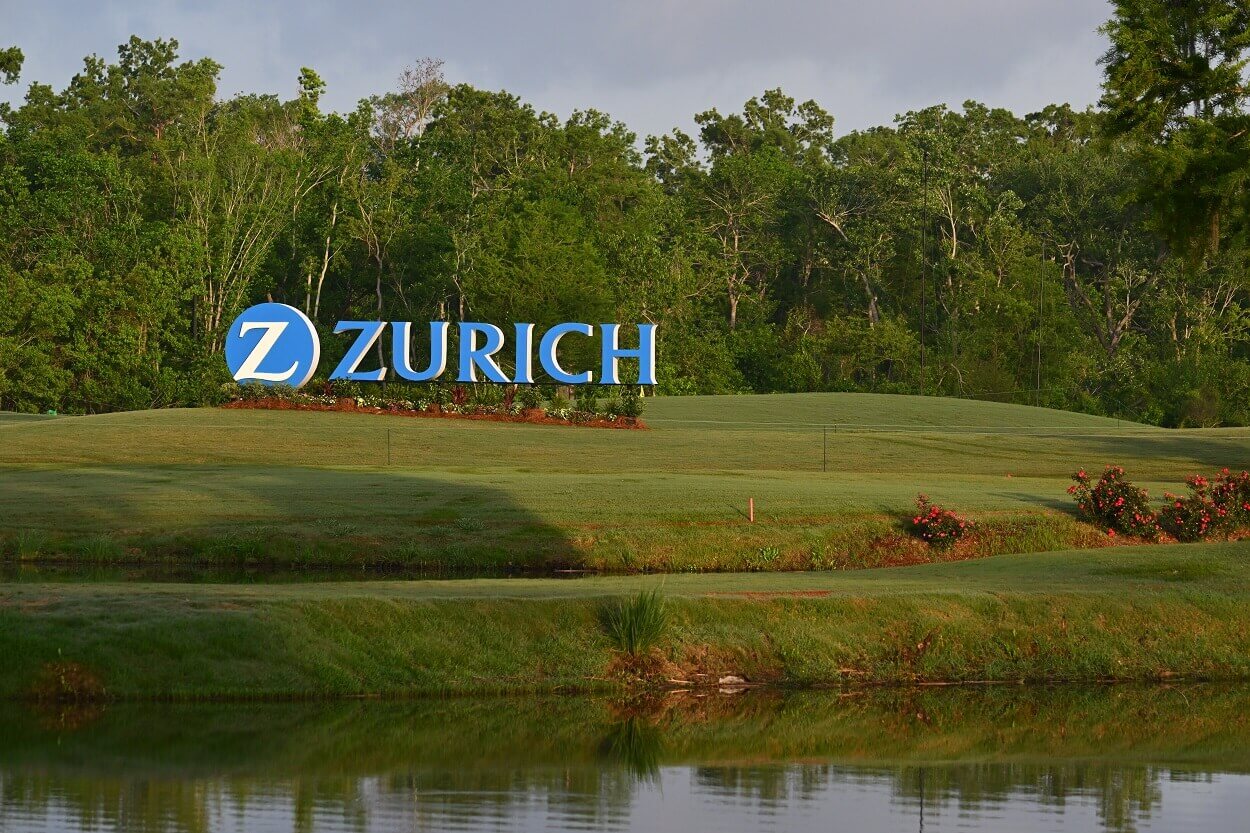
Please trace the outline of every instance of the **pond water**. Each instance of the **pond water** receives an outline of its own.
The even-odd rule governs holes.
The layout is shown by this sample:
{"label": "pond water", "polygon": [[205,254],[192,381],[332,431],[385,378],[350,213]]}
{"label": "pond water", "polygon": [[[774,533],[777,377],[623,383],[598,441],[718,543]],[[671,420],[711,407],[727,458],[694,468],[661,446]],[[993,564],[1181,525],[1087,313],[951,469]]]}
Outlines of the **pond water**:
{"label": "pond water", "polygon": [[786,693],[767,691],[701,696],[685,693],[634,703],[595,698],[464,699],[393,703],[222,705],[122,705],[49,709],[0,704],[0,831],[388,831],[392,830],[851,831],[1181,831],[1246,829],[1250,802],[1250,687],[1190,686],[1162,688],[1015,688]]}

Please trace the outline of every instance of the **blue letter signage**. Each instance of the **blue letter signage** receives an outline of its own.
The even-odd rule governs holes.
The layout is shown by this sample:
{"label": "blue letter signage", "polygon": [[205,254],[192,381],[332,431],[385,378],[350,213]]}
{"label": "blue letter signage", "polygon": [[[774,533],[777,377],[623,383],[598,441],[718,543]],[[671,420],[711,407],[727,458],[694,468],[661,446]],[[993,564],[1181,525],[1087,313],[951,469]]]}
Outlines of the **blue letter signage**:
{"label": "blue letter signage", "polygon": [[240,382],[255,381],[268,385],[287,384],[297,388],[308,382],[316,370],[320,354],[319,337],[311,321],[298,309],[281,303],[266,303],[250,307],[236,318],[227,334],[224,351],[227,365],[234,379]]}
{"label": "blue letter signage", "polygon": [[[567,322],[552,326],[538,339],[536,364],[534,355],[536,325],[516,322],[510,350],[504,329],[490,323],[462,322],[458,324],[457,382],[534,383],[535,364],[550,378],[560,384],[622,384],[617,366],[621,359],[637,359],[639,371],[635,384],[655,385],[656,324],[637,324],[638,348],[620,347],[620,325]],[[313,324],[300,310],[282,303],[264,303],[245,310],[233,323],[226,337],[225,358],[236,382],[257,382],[267,385],[286,384],[297,388],[307,383],[315,373],[320,355],[319,337]],[[393,378],[413,382],[433,381],[441,377],[448,366],[449,321],[428,322],[430,357],[428,365],[420,370],[412,367],[412,333],[415,326],[411,322],[339,321],[333,333],[357,333],[329,379],[353,381],[384,381],[393,367]],[[558,354],[562,338],[594,338],[598,329],[600,365],[597,375],[589,369],[573,371],[562,365]],[[513,375],[510,379],[498,360],[503,356],[512,359]],[[390,365],[361,370],[389,354]],[[390,326],[390,351],[378,350]]]}

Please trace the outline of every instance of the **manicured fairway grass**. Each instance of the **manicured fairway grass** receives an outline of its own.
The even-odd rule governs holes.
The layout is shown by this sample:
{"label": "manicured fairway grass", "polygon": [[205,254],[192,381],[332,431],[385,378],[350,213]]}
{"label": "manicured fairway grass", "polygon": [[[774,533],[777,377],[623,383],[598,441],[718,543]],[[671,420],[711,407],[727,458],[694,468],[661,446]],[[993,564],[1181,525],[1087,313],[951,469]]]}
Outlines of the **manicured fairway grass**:
{"label": "manicured fairway grass", "polygon": [[[1250,632],[1245,623],[1250,594],[1250,544],[1164,546],[997,557],[978,561],[851,573],[601,577],[578,580],[527,579],[280,585],[0,584],[0,697],[88,694],[121,697],[310,697],[610,689],[682,680],[715,682],[725,675],[787,685],[993,680],[1002,681],[1208,679],[1250,679]],[[598,619],[606,599],[642,589],[659,587],[667,599],[669,622],[656,653],[648,659],[625,661],[609,642]]]}
{"label": "manicured fairway grass", "polygon": [[[31,528],[43,534],[41,545],[19,553],[25,558],[358,564],[379,567],[419,566],[444,569],[580,567],[613,570],[807,569],[912,562],[930,557],[902,538],[898,524],[919,491],[981,520],[985,538],[962,555],[1043,550],[1100,543],[1098,532],[1073,521],[1064,489],[1072,469],[1117,463],[1157,494],[1192,472],[1250,465],[1250,430],[1175,431],[1039,408],[947,399],[856,394],[659,398],[648,406],[649,431],[623,431],[329,413],[205,410],[172,410],[0,423],[0,537],[9,536],[9,556],[18,554],[17,533]],[[756,524],[746,522],[747,501],[755,500]]]}

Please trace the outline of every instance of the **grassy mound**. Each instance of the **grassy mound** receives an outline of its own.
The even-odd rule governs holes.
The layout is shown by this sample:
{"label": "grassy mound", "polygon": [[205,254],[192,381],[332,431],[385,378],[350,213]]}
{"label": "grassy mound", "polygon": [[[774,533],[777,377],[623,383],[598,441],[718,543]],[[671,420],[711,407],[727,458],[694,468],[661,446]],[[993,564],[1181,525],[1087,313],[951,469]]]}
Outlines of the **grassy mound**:
{"label": "grassy mound", "polygon": [[[821,569],[916,563],[936,556],[905,538],[898,524],[918,491],[972,515],[981,531],[955,558],[1105,544],[1068,514],[1067,475],[1075,468],[1117,463],[1157,495],[1192,472],[1250,465],[1245,429],[1169,430],[1046,409],[962,400],[859,394],[804,394],[767,396],[660,398],[648,404],[649,431],[617,432],[461,421],[409,420],[358,414],[212,410],[170,410],[0,423],[0,537],[10,558],[215,564],[260,563],[466,570],[562,567],[630,571]],[[32,529],[43,535],[41,547],[18,547],[18,534]],[[756,523],[745,519],[749,499],[756,503]]]}

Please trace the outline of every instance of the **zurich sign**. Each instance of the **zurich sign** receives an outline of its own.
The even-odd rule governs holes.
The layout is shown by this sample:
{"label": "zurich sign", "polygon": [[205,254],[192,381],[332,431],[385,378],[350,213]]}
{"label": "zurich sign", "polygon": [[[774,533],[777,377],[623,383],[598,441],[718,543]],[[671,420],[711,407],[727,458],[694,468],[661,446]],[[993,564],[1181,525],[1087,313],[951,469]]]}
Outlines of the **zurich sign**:
{"label": "zurich sign", "polygon": [[[267,385],[285,384],[297,388],[307,383],[316,372],[320,356],[320,342],[315,326],[303,312],[286,304],[264,303],[245,310],[233,323],[226,337],[225,356],[230,373],[238,383],[257,382]],[[537,364],[549,378],[560,384],[620,384],[618,365],[620,359],[638,359],[638,379],[627,383],[655,385],[655,324],[637,324],[638,348],[620,347],[621,325],[566,322],[547,329],[537,340]],[[428,321],[429,363],[423,368],[412,367],[412,322],[339,321],[334,329],[335,334],[356,332],[356,337],[329,379],[353,381],[384,381],[390,376],[404,381],[427,382],[441,378],[447,368],[450,321]],[[510,352],[503,329],[490,323],[461,322],[457,325],[459,346],[456,381],[534,384],[536,325],[527,323],[514,323]],[[566,336],[594,338],[598,329],[601,363],[597,377],[590,369],[572,373],[559,362],[559,346]],[[385,337],[388,325],[390,329],[390,365],[366,371],[359,368]],[[498,360],[502,354],[512,357],[513,375],[505,373]]]}

